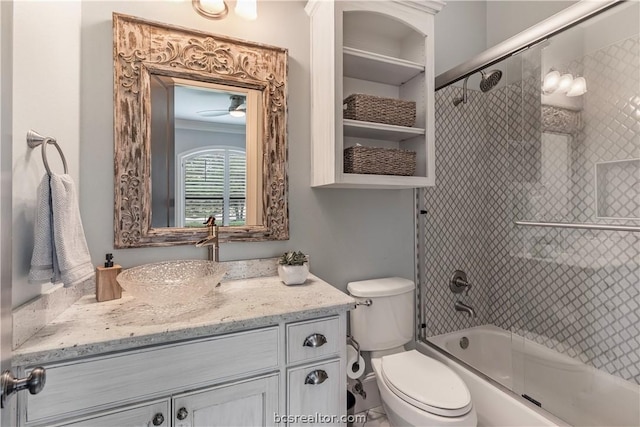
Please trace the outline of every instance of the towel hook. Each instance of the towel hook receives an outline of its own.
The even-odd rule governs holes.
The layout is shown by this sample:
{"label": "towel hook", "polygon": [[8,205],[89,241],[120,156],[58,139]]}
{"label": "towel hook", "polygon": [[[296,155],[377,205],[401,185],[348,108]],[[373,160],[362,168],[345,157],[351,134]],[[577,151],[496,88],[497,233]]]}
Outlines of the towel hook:
{"label": "towel hook", "polygon": [[48,174],[51,175],[51,171],[47,159],[46,152],[46,148],[48,144],[53,144],[56,148],[62,160],[65,175],[68,173],[67,163],[64,155],[61,148],[55,139],[50,137],[45,137],[36,132],[30,129],[27,133],[27,143],[30,148],[34,148],[42,144],[42,157],[45,168]]}

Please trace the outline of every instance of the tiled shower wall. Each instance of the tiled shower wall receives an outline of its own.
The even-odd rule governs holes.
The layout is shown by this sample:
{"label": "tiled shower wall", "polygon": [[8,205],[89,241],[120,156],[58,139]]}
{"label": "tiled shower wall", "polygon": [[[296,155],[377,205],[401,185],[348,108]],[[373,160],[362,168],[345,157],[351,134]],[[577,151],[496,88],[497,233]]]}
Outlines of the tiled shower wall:
{"label": "tiled shower wall", "polygon": [[[609,46],[582,58],[578,65],[590,86],[580,114],[584,129],[568,135],[542,132],[539,47],[507,60],[523,72],[516,83],[511,75],[502,78],[511,83],[486,94],[470,90],[469,103],[454,107],[451,101],[462,93],[460,88],[451,86],[436,92],[436,185],[423,191],[424,220],[421,229],[425,254],[421,267],[421,290],[425,298],[425,324],[423,338],[490,322],[634,383],[640,384],[640,237],[639,233],[522,227],[513,226],[514,220],[640,224],[625,217],[638,216],[640,170],[636,162],[608,163],[613,160],[640,159],[640,45],[637,36]],[[447,283],[454,269],[465,270],[474,286],[468,295],[452,295]],[[453,304],[458,299],[474,307],[478,314],[476,320],[454,311]]]}

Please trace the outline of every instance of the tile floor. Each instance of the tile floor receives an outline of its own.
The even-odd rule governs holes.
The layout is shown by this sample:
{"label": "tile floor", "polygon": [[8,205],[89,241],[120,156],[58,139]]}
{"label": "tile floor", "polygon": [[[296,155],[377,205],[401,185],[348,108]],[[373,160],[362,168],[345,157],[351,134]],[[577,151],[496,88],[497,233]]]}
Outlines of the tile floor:
{"label": "tile floor", "polygon": [[380,407],[373,408],[367,411],[359,412],[356,416],[362,415],[366,415],[366,420],[363,424],[362,422],[353,423],[353,427],[391,427],[382,406],[378,406]]}

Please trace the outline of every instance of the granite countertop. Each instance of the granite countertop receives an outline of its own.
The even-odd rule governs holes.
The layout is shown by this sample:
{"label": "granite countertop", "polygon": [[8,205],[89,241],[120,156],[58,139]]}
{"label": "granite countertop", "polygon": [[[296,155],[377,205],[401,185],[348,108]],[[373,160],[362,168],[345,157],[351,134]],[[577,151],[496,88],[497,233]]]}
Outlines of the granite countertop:
{"label": "granite countertop", "polygon": [[304,285],[286,286],[276,277],[264,277],[224,282],[211,293],[193,305],[182,306],[178,305],[167,308],[155,308],[137,301],[124,293],[121,299],[98,303],[93,295],[86,295],[13,351],[13,366],[28,366],[176,341],[220,334],[278,324],[283,321],[293,321],[305,318],[334,314],[352,309],[355,305],[354,299],[315,276],[310,275]]}

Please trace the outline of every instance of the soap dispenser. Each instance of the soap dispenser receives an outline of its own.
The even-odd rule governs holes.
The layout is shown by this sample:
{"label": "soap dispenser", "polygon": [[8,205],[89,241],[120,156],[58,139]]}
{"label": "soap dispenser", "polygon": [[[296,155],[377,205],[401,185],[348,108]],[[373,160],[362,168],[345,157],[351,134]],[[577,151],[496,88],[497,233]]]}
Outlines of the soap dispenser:
{"label": "soap dispenser", "polygon": [[98,302],[108,301],[115,299],[120,299],[122,295],[122,289],[116,279],[117,275],[121,272],[122,268],[118,265],[113,263],[113,255],[109,252],[105,257],[106,259],[104,265],[96,267],[96,298]]}

